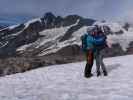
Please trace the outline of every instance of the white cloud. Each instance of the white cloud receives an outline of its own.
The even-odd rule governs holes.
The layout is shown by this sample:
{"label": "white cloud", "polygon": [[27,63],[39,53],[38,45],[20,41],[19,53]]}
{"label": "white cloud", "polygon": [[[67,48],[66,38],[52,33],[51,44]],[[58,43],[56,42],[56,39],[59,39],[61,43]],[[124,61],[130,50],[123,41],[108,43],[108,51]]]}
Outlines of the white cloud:
{"label": "white cloud", "polygon": [[1,16],[3,14],[13,15],[11,14],[25,14],[33,16],[33,15],[40,16],[47,12],[51,11],[58,15],[59,15],[77,14],[86,17],[91,17],[99,19],[109,19],[118,20],[123,18],[124,19],[132,19],[131,14],[130,14],[133,7],[132,4],[133,4],[133,0],[55,0],[57,1],[49,0],[11,0],[1,0],[0,7]]}

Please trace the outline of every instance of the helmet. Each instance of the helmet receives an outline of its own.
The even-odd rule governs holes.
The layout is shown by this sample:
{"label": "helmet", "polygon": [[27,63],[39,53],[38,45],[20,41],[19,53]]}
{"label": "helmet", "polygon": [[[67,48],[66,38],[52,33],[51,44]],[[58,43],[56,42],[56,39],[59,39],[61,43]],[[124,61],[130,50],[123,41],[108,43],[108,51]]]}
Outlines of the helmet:
{"label": "helmet", "polygon": [[96,32],[101,31],[101,26],[97,25],[93,25],[95,26],[95,30]]}
{"label": "helmet", "polygon": [[94,29],[94,26],[89,26],[87,29],[87,33],[91,33]]}

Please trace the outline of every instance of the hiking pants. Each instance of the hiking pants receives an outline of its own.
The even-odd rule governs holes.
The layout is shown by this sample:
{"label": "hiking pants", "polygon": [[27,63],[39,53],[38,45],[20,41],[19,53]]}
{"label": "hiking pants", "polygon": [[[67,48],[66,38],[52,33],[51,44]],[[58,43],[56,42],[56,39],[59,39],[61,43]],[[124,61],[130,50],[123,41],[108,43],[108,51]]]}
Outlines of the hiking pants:
{"label": "hiking pants", "polygon": [[100,67],[101,67],[104,74],[107,74],[107,71],[105,65],[103,61],[103,50],[96,50],[95,54],[96,64],[96,69],[97,73],[100,73]]}
{"label": "hiking pants", "polygon": [[86,53],[86,63],[87,61],[85,68],[84,75],[85,77],[89,77],[91,74],[91,72],[93,64],[94,58],[94,54],[92,50],[88,50]]}

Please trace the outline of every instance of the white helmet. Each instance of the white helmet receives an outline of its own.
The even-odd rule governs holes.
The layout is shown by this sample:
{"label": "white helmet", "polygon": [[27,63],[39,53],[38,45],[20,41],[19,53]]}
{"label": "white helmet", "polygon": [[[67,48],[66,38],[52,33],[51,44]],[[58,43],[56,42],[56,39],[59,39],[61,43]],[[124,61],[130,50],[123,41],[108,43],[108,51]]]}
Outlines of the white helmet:
{"label": "white helmet", "polygon": [[87,31],[87,33],[93,32],[92,31],[96,28],[93,26],[89,26],[86,31]]}

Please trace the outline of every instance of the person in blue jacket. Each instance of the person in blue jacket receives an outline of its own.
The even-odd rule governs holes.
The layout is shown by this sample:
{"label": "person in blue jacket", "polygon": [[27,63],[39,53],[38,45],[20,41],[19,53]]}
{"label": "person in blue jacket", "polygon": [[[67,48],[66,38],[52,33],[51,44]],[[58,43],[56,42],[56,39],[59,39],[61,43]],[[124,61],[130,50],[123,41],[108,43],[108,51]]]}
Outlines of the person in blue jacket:
{"label": "person in blue jacket", "polygon": [[101,60],[98,59],[100,59],[99,54],[101,53],[97,52],[101,50],[99,49],[104,45],[106,40],[106,36],[102,35],[104,36],[100,35],[96,35],[96,34],[98,31],[97,27],[93,28],[96,29],[90,32],[87,28],[86,41],[86,47],[84,49],[86,55],[86,59],[87,63],[86,64],[84,74],[85,77],[88,78],[94,75],[91,73],[91,72],[93,64],[94,58],[96,58],[97,65],[98,65],[97,70],[99,70],[100,69],[98,64],[101,64],[98,62],[100,61],[101,63]]}
{"label": "person in blue jacket", "polygon": [[98,44],[94,44],[95,51],[94,54],[96,60],[96,64],[97,76],[100,76],[101,75],[100,68],[102,69],[104,76],[107,76],[108,75],[105,65],[103,61],[103,54],[106,47],[108,47],[108,45],[106,41],[106,39],[107,39],[105,34],[104,33],[101,29],[101,27],[100,29],[97,25],[98,29],[97,27],[97,32],[94,32],[96,33],[92,36],[96,39],[100,39],[104,38],[102,42],[101,43],[99,42]]}

